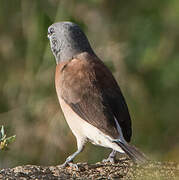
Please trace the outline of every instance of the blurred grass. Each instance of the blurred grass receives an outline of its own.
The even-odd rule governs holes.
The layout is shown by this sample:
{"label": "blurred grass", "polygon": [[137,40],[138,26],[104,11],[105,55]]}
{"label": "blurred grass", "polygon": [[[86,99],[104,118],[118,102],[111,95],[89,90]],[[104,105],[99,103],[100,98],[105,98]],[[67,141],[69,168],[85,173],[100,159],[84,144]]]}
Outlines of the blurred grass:
{"label": "blurred grass", "polygon": [[[0,11],[0,91],[1,95],[0,100],[0,125],[5,125],[8,135],[17,134],[16,142],[12,144],[10,151],[0,153],[0,167],[8,167],[23,164],[41,164],[45,165],[62,163],[68,155],[76,150],[76,142],[65,121],[58,102],[54,86],[55,61],[49,47],[49,43],[46,36],[48,26],[54,22],[68,20],[76,22],[83,28],[96,52],[112,71],[120,85],[127,102],[133,122],[133,138],[132,142],[138,146],[152,158],[163,160],[179,161],[179,135],[178,131],[179,123],[178,119],[179,115],[179,50],[179,24],[178,20],[179,4],[178,0],[140,1],[90,0],[86,1],[76,0],[60,0],[35,1],[15,0],[11,1],[1,0]],[[92,162],[99,161],[106,156],[109,151],[102,148],[87,145],[86,149],[76,160]]]}

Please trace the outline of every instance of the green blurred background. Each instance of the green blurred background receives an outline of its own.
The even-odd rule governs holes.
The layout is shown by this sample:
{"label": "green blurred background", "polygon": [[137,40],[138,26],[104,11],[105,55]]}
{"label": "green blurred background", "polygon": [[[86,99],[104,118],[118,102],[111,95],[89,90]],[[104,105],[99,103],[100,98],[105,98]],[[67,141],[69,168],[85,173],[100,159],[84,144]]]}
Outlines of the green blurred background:
{"label": "green blurred background", "polygon": [[[8,136],[15,134],[17,135],[16,140],[10,147],[9,151],[0,152],[0,167],[11,167],[24,164],[49,165],[61,164],[69,154],[76,150],[76,141],[65,121],[58,102],[54,84],[55,60],[50,50],[49,43],[47,37],[47,30],[48,26],[57,21],[72,21],[78,23],[86,33],[96,53],[106,64],[111,70],[119,83],[127,102],[133,122],[133,135],[132,142],[151,158],[164,161],[179,161],[179,65],[179,0],[137,0],[133,1],[111,0],[45,0],[0,0],[0,119],[0,125],[4,125]],[[109,150],[88,144],[83,152],[75,160],[92,163],[102,160],[109,152]]]}

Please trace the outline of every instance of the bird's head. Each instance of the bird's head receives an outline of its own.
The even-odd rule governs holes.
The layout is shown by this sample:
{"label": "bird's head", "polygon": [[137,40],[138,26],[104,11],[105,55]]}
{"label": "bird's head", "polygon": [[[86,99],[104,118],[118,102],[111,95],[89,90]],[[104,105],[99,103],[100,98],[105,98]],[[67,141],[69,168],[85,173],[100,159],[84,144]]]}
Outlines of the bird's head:
{"label": "bird's head", "polygon": [[83,52],[94,53],[89,43],[87,38],[78,25],[75,24],[71,22],[59,22],[51,25],[48,29],[48,37],[50,41],[51,50],[52,50],[54,56],[55,56],[57,64],[62,61],[70,60],[71,59],[76,55]]}

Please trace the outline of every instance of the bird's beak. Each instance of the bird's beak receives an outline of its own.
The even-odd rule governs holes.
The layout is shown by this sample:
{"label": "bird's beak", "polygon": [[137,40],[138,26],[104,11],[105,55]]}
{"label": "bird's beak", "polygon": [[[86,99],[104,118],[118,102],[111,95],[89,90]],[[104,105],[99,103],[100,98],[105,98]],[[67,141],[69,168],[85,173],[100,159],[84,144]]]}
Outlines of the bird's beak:
{"label": "bird's beak", "polygon": [[50,40],[51,35],[48,31],[47,36],[47,38]]}

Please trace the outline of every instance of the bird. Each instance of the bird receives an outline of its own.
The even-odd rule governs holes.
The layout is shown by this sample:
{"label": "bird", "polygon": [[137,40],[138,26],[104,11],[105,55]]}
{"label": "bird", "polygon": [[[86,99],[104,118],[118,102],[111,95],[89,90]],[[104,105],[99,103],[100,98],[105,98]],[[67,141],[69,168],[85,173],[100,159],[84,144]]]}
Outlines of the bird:
{"label": "bird", "polygon": [[68,125],[76,138],[77,144],[77,151],[70,155],[62,165],[67,166],[71,163],[73,163],[73,159],[83,150],[86,142],[112,149],[112,151],[107,159],[104,159],[104,162],[114,162],[117,152],[122,153],[126,153],[130,159],[131,159],[136,163],[145,163],[147,160],[146,156],[133,145],[129,144],[132,134],[131,120],[128,108],[125,99],[117,82],[109,69],[105,65],[102,60],[100,60],[92,48],[85,34],[81,29],[80,26],[72,22],[66,21],[61,22],[57,22],[48,27],[48,37],[51,49],[56,61],[55,84],[57,94],[60,105]]}

